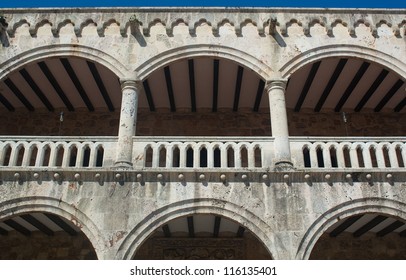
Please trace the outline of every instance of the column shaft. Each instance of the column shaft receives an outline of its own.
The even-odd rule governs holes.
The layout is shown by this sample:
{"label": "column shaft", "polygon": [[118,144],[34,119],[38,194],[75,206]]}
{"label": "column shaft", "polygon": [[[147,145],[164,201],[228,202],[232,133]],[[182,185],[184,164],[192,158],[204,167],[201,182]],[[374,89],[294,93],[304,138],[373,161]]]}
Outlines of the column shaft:
{"label": "column shaft", "polygon": [[140,91],[140,82],[132,80],[126,80],[121,82],[122,92],[122,98],[119,127],[117,149],[117,154],[115,166],[118,167],[132,167],[132,160],[133,142],[132,138],[135,134],[138,104],[138,95]]}
{"label": "column shaft", "polygon": [[288,123],[285,99],[286,80],[273,80],[268,82],[266,89],[269,97],[270,110],[272,133],[273,138],[274,136],[274,159],[275,167],[282,166],[292,167],[291,157],[289,137],[288,128]]}

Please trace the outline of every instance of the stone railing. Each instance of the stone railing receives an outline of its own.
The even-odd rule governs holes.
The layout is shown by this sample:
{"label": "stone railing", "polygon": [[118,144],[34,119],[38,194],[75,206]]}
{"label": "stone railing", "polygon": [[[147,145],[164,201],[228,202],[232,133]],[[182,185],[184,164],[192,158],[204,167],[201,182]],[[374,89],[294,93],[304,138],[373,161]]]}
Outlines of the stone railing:
{"label": "stone railing", "polygon": [[37,168],[41,167],[54,168],[77,168],[90,167],[92,168],[112,166],[114,162],[116,139],[115,137],[47,137],[25,136],[2,136],[0,139],[0,166],[7,167],[21,167],[26,168],[33,167]]}
{"label": "stone railing", "polygon": [[406,160],[406,138],[402,137],[304,137],[290,137],[291,144],[292,158],[296,168],[300,169],[305,168],[310,168],[314,169],[321,168],[346,168],[357,169],[364,168],[368,169],[377,168],[405,168]]}
{"label": "stone railing", "polygon": [[273,156],[272,149],[272,143],[273,139],[269,137],[167,137],[163,138],[153,137],[138,137],[134,139],[134,164],[135,168],[201,168],[233,168],[237,169],[246,168],[250,169],[259,168],[265,168],[271,166]]}
{"label": "stone railing", "polygon": [[[181,169],[188,170],[204,169],[241,170],[247,169],[262,172],[269,170],[273,167],[273,137],[134,137],[133,166],[135,170],[151,171],[160,169],[177,170]],[[404,169],[406,165],[406,139],[401,137],[291,137],[291,151],[294,168],[298,170],[305,169],[319,170],[324,169]],[[16,168],[65,168],[110,168],[114,166],[117,141],[117,137],[68,137],[0,136],[0,166]]]}

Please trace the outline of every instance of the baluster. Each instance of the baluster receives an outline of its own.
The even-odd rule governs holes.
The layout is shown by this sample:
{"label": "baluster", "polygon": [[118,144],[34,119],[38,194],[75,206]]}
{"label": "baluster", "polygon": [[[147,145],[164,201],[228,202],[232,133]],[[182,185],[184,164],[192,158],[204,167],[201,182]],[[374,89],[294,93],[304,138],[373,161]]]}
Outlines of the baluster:
{"label": "baluster", "polygon": [[377,144],[375,151],[376,161],[377,159],[377,164],[378,168],[385,168],[386,166],[385,162],[384,153],[385,145],[380,145],[382,144],[378,145]]}
{"label": "baluster", "polygon": [[96,162],[97,156],[98,147],[96,143],[91,143],[93,144],[89,144],[90,151],[89,160],[89,167],[94,167],[96,166]]}
{"label": "baluster", "polygon": [[214,168],[214,150],[216,146],[215,143],[207,143],[206,147],[207,155],[207,167],[210,168]]}
{"label": "baluster", "polygon": [[242,159],[241,155],[242,149],[243,146],[240,144],[235,144],[234,148],[233,146],[234,152],[234,162],[235,168],[241,168],[242,166]]}
{"label": "baluster", "polygon": [[57,145],[50,145],[50,155],[49,162],[48,166],[50,167],[54,167],[56,166],[56,162],[58,147]]}
{"label": "baluster", "polygon": [[66,144],[67,143],[63,144],[64,152],[62,163],[62,167],[66,167],[65,168],[69,166],[70,158],[72,150],[72,145]]}
{"label": "baluster", "polygon": [[9,161],[9,165],[7,166],[16,166],[17,161],[18,153],[20,149],[20,145],[18,145],[17,143],[10,147],[12,147],[12,148]]}
{"label": "baluster", "polygon": [[388,153],[391,167],[394,168],[399,168],[399,164],[397,158],[396,149],[396,145],[394,144],[390,145],[388,145]]}
{"label": "baluster", "polygon": [[357,148],[358,150],[358,145],[357,143],[353,143],[349,150],[350,160],[352,169],[353,168],[360,168],[360,166],[358,158],[358,153]]}
{"label": "baluster", "polygon": [[219,149],[220,147],[220,155],[221,159],[220,164],[221,168],[227,168],[227,149],[228,143],[224,143],[226,144],[220,144]]}
{"label": "baluster", "polygon": [[372,164],[370,148],[371,148],[371,143],[366,143],[362,148],[362,154],[364,162],[365,169],[366,168],[372,168]]}
{"label": "baluster", "polygon": [[317,152],[317,148],[318,148],[316,144],[311,144],[310,149],[309,147],[309,152],[311,168],[318,168],[318,163]]}
{"label": "baluster", "polygon": [[345,146],[343,145],[337,145],[336,150],[336,159],[338,168],[345,168],[345,163],[344,152],[343,150]]}
{"label": "baluster", "polygon": [[202,148],[198,143],[194,143],[192,147],[193,151],[193,167],[196,168],[200,167],[200,149]]}
{"label": "baluster", "polygon": [[175,145],[172,143],[167,143],[166,146],[166,168],[172,168],[173,166],[173,158],[174,149]]}
{"label": "baluster", "polygon": [[158,168],[159,166],[159,151],[160,153],[159,141],[158,143],[154,143],[152,147],[153,151],[152,158],[152,168]]}
{"label": "baluster", "polygon": [[332,168],[331,157],[331,150],[332,146],[327,143],[327,144],[322,145],[325,146],[322,149],[322,153],[324,165],[325,168]]}
{"label": "baluster", "polygon": [[180,168],[184,168],[186,167],[187,157],[187,152],[188,146],[185,144],[180,144],[179,147],[179,166]]}
{"label": "baluster", "polygon": [[247,148],[248,165],[248,168],[255,168],[255,145],[254,143],[250,145]]}
{"label": "baluster", "polygon": [[77,154],[75,167],[81,167],[83,166],[83,162],[84,152],[86,146],[82,144],[78,144],[77,150]]}
{"label": "baluster", "polygon": [[24,167],[29,166],[29,162],[32,150],[32,144],[30,143],[26,143],[25,148],[25,149],[22,161],[22,166]]}

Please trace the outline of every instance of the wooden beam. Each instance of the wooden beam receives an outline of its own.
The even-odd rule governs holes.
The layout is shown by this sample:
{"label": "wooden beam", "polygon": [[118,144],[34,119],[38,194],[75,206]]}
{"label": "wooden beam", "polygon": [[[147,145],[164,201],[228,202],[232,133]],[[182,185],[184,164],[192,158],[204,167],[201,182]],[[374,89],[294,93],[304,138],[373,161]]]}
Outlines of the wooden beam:
{"label": "wooden beam", "polygon": [[378,232],[377,233],[376,235],[379,237],[382,237],[392,232],[398,228],[404,225],[405,223],[401,221],[397,220]]}
{"label": "wooden beam", "polygon": [[191,216],[187,217],[188,230],[189,232],[189,237],[193,238],[194,236],[195,238],[194,225],[193,216]]}
{"label": "wooden beam", "polygon": [[242,66],[238,66],[237,76],[236,81],[235,90],[233,107],[233,111],[238,111],[239,103],[241,88],[244,69]]}
{"label": "wooden beam", "polygon": [[93,62],[87,61],[86,61],[89,68],[102,96],[110,112],[114,112],[115,109],[108,93],[101,77],[98,71],[96,66]]}
{"label": "wooden beam", "polygon": [[193,59],[189,59],[188,61],[189,79],[190,90],[191,100],[191,110],[192,112],[196,112],[196,99],[195,82],[195,78],[194,65],[194,61]]}
{"label": "wooden beam", "polygon": [[3,223],[4,223],[15,230],[26,236],[30,236],[31,234],[31,232],[26,228],[15,221],[11,219],[3,221]]}
{"label": "wooden beam", "polygon": [[348,60],[343,58],[341,59],[340,59],[331,77],[322,94],[314,110],[316,112],[320,112],[320,111],[326,100],[331,91],[336,83],[344,68]]}
{"label": "wooden beam", "polygon": [[0,101],[8,110],[12,112],[13,111],[15,111],[15,109],[7,99],[0,93]]}
{"label": "wooden beam", "polygon": [[219,235],[220,226],[221,222],[221,217],[219,216],[215,216],[214,226],[213,233],[213,237],[218,237]]}
{"label": "wooden beam", "polygon": [[318,70],[321,63],[321,61],[318,61],[313,64],[310,71],[303,88],[302,90],[299,98],[294,109],[295,112],[299,112],[302,106],[310,88],[316,75]]}
{"label": "wooden beam", "polygon": [[335,108],[335,112],[340,112],[340,111],[350,96],[369,67],[371,63],[365,62],[363,62],[363,63],[358,70],[356,74],[344,92],[344,93],[337,104]]}
{"label": "wooden beam", "polygon": [[331,232],[330,232],[329,236],[332,237],[336,237],[343,232],[349,227],[361,218],[364,215],[356,215],[358,216],[353,216],[348,218],[342,223],[338,226]]}
{"label": "wooden beam", "polygon": [[91,102],[79,79],[76,74],[69,61],[67,58],[60,58],[60,60],[65,70],[68,74],[71,79],[73,84],[77,90],[83,101],[87,107],[89,111],[94,111],[94,107]]}
{"label": "wooden beam", "polygon": [[43,73],[50,83],[69,111],[74,111],[74,107],[73,106],[67,97],[65,93],[52,73],[44,61],[38,63],[38,65]]}
{"label": "wooden beam", "polygon": [[155,107],[153,99],[151,90],[150,89],[148,80],[144,80],[146,81],[143,81],[144,92],[145,92],[147,100],[149,105],[150,111],[155,111]]}
{"label": "wooden beam", "polygon": [[7,236],[8,235],[8,231],[4,229],[1,227],[0,228],[0,235]]}
{"label": "wooden beam", "polygon": [[265,85],[265,81],[264,81],[261,79],[260,79],[258,84],[256,97],[253,110],[254,112],[258,112],[259,111],[259,107],[261,102],[263,93],[264,91]]}
{"label": "wooden beam", "polygon": [[379,112],[393,96],[403,85],[404,83],[405,82],[400,79],[397,80],[397,81],[387,93],[384,97],[374,109],[375,112]]}
{"label": "wooden beam", "polygon": [[166,223],[162,228],[162,229],[164,233],[165,237],[169,238],[171,237],[171,233],[168,225]]}
{"label": "wooden beam", "polygon": [[404,230],[399,233],[400,237],[406,237],[406,230]]}
{"label": "wooden beam", "polygon": [[14,94],[26,108],[30,111],[34,111],[34,107],[32,105],[25,97],[22,93],[12,81],[10,78],[7,78],[4,82]]}
{"label": "wooden beam", "polygon": [[213,64],[213,93],[212,110],[213,112],[217,112],[218,96],[218,92],[219,74],[219,61],[218,59],[214,59]]}
{"label": "wooden beam", "polygon": [[379,215],[377,216],[366,224],[353,233],[354,238],[355,237],[359,237],[361,236],[376,226],[388,218],[385,216]]}
{"label": "wooden beam", "polygon": [[395,107],[394,112],[400,112],[406,105],[406,97]]}
{"label": "wooden beam", "polygon": [[171,112],[176,112],[176,108],[173,89],[172,83],[171,74],[169,66],[165,66],[167,67],[164,67],[164,71],[166,83],[168,96],[171,110]]}
{"label": "wooden beam", "polygon": [[383,69],[370,87],[364,95],[357,105],[354,110],[355,112],[359,112],[367,102],[377,89],[386,77],[388,75],[389,71],[385,69]]}
{"label": "wooden beam", "polygon": [[30,87],[37,96],[48,110],[48,111],[52,112],[54,111],[54,107],[53,106],[47,98],[43,92],[35,82],[31,76],[26,69],[21,69],[19,72]]}
{"label": "wooden beam", "polygon": [[44,213],[45,217],[46,216],[53,222],[70,235],[72,236],[76,236],[78,233],[68,224],[61,218],[58,216],[52,214]]}
{"label": "wooden beam", "polygon": [[24,214],[26,215],[21,215],[20,217],[32,225],[45,234],[49,236],[53,236],[54,234],[54,232],[41,222],[31,215],[29,214]]}
{"label": "wooden beam", "polygon": [[244,234],[245,230],[245,228],[241,226],[239,226],[236,236],[237,237],[242,238]]}

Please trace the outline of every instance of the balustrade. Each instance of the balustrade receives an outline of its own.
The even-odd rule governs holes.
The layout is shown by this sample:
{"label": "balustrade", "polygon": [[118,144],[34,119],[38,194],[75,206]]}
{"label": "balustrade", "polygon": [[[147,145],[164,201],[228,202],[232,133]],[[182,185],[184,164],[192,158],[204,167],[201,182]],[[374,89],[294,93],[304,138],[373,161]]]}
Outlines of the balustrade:
{"label": "balustrade", "polygon": [[[164,168],[173,170],[182,169],[233,169],[237,170],[246,169],[264,171],[274,166],[274,145],[272,137],[138,137],[133,137],[133,152],[131,158],[133,162],[133,168],[139,170],[151,170]],[[294,167],[298,170],[306,168],[317,170],[322,169],[384,169],[393,168],[397,169],[406,167],[406,142],[404,138],[396,137],[351,137],[334,138],[330,137],[290,137],[290,145]],[[18,168],[105,168],[112,168],[115,161],[117,142],[117,137],[35,137],[23,136],[15,137],[1,136],[0,141],[0,166]]]}
{"label": "balustrade", "polygon": [[72,168],[87,167],[98,168],[109,166],[111,160],[105,155],[114,152],[116,140],[107,138],[99,138],[95,140],[91,138],[47,137],[22,137],[12,138],[2,137],[0,140],[0,166],[9,167],[49,167]]}
{"label": "balustrade", "polygon": [[294,159],[296,168],[351,168],[355,169],[362,168],[378,168],[382,169],[387,168],[405,168],[406,156],[406,144],[405,139],[396,137],[392,138],[371,137],[367,138],[350,138],[346,137],[340,138],[311,138],[291,137],[291,147],[294,152]]}

